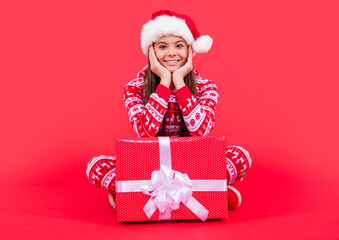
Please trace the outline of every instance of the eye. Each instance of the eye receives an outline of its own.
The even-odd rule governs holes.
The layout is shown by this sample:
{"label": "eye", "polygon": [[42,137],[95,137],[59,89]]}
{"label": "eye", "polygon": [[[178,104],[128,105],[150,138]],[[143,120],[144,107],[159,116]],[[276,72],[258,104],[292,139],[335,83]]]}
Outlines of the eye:
{"label": "eye", "polygon": [[184,47],[183,44],[179,44],[175,46],[178,48],[180,48]]}
{"label": "eye", "polygon": [[166,49],[166,46],[165,45],[161,45],[160,44],[159,49]]}

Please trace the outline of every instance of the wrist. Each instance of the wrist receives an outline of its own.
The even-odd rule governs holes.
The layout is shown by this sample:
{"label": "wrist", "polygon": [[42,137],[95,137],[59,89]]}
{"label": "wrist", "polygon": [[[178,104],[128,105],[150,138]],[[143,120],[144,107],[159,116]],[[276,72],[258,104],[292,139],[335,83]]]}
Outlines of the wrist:
{"label": "wrist", "polygon": [[178,90],[183,87],[186,86],[186,85],[183,78],[181,77],[177,77],[173,76],[173,82],[176,89]]}
{"label": "wrist", "polygon": [[171,81],[171,77],[169,76],[170,77],[166,76],[168,77],[162,77],[160,80],[160,84],[161,84],[167,87],[168,89],[170,87]]}
{"label": "wrist", "polygon": [[179,74],[173,73],[172,75],[172,79],[174,83],[177,82],[177,83],[182,82],[184,82],[184,76],[182,76]]}

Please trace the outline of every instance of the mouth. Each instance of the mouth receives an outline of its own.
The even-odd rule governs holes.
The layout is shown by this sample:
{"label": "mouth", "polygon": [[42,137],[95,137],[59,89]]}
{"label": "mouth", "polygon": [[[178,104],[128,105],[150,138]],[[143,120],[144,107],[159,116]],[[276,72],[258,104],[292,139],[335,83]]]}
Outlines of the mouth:
{"label": "mouth", "polygon": [[180,59],[178,60],[164,60],[165,63],[170,66],[176,66],[178,62],[182,61]]}

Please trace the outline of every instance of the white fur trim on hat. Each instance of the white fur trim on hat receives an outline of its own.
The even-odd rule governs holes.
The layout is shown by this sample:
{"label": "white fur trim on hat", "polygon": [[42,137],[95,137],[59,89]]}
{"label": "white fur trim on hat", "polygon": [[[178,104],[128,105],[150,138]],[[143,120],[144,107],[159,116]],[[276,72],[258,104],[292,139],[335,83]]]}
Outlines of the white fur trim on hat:
{"label": "white fur trim on hat", "polygon": [[188,45],[192,45],[194,52],[201,53],[207,52],[211,48],[213,41],[209,36],[201,36],[195,41],[191,31],[186,24],[185,20],[175,17],[176,16],[161,15],[143,25],[141,33],[141,47],[143,52],[147,57],[148,53],[148,49],[150,45],[159,40],[162,36],[167,35],[181,36],[185,40]]}

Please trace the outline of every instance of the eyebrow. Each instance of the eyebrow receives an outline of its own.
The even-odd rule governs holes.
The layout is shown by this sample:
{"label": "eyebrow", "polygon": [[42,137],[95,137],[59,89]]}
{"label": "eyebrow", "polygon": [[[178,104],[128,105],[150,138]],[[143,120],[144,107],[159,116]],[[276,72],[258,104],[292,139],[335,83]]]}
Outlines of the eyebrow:
{"label": "eyebrow", "polygon": [[[186,43],[185,42],[184,40],[179,40],[174,43],[176,44],[180,42]],[[166,42],[158,42],[157,45],[162,44],[169,44]]]}

